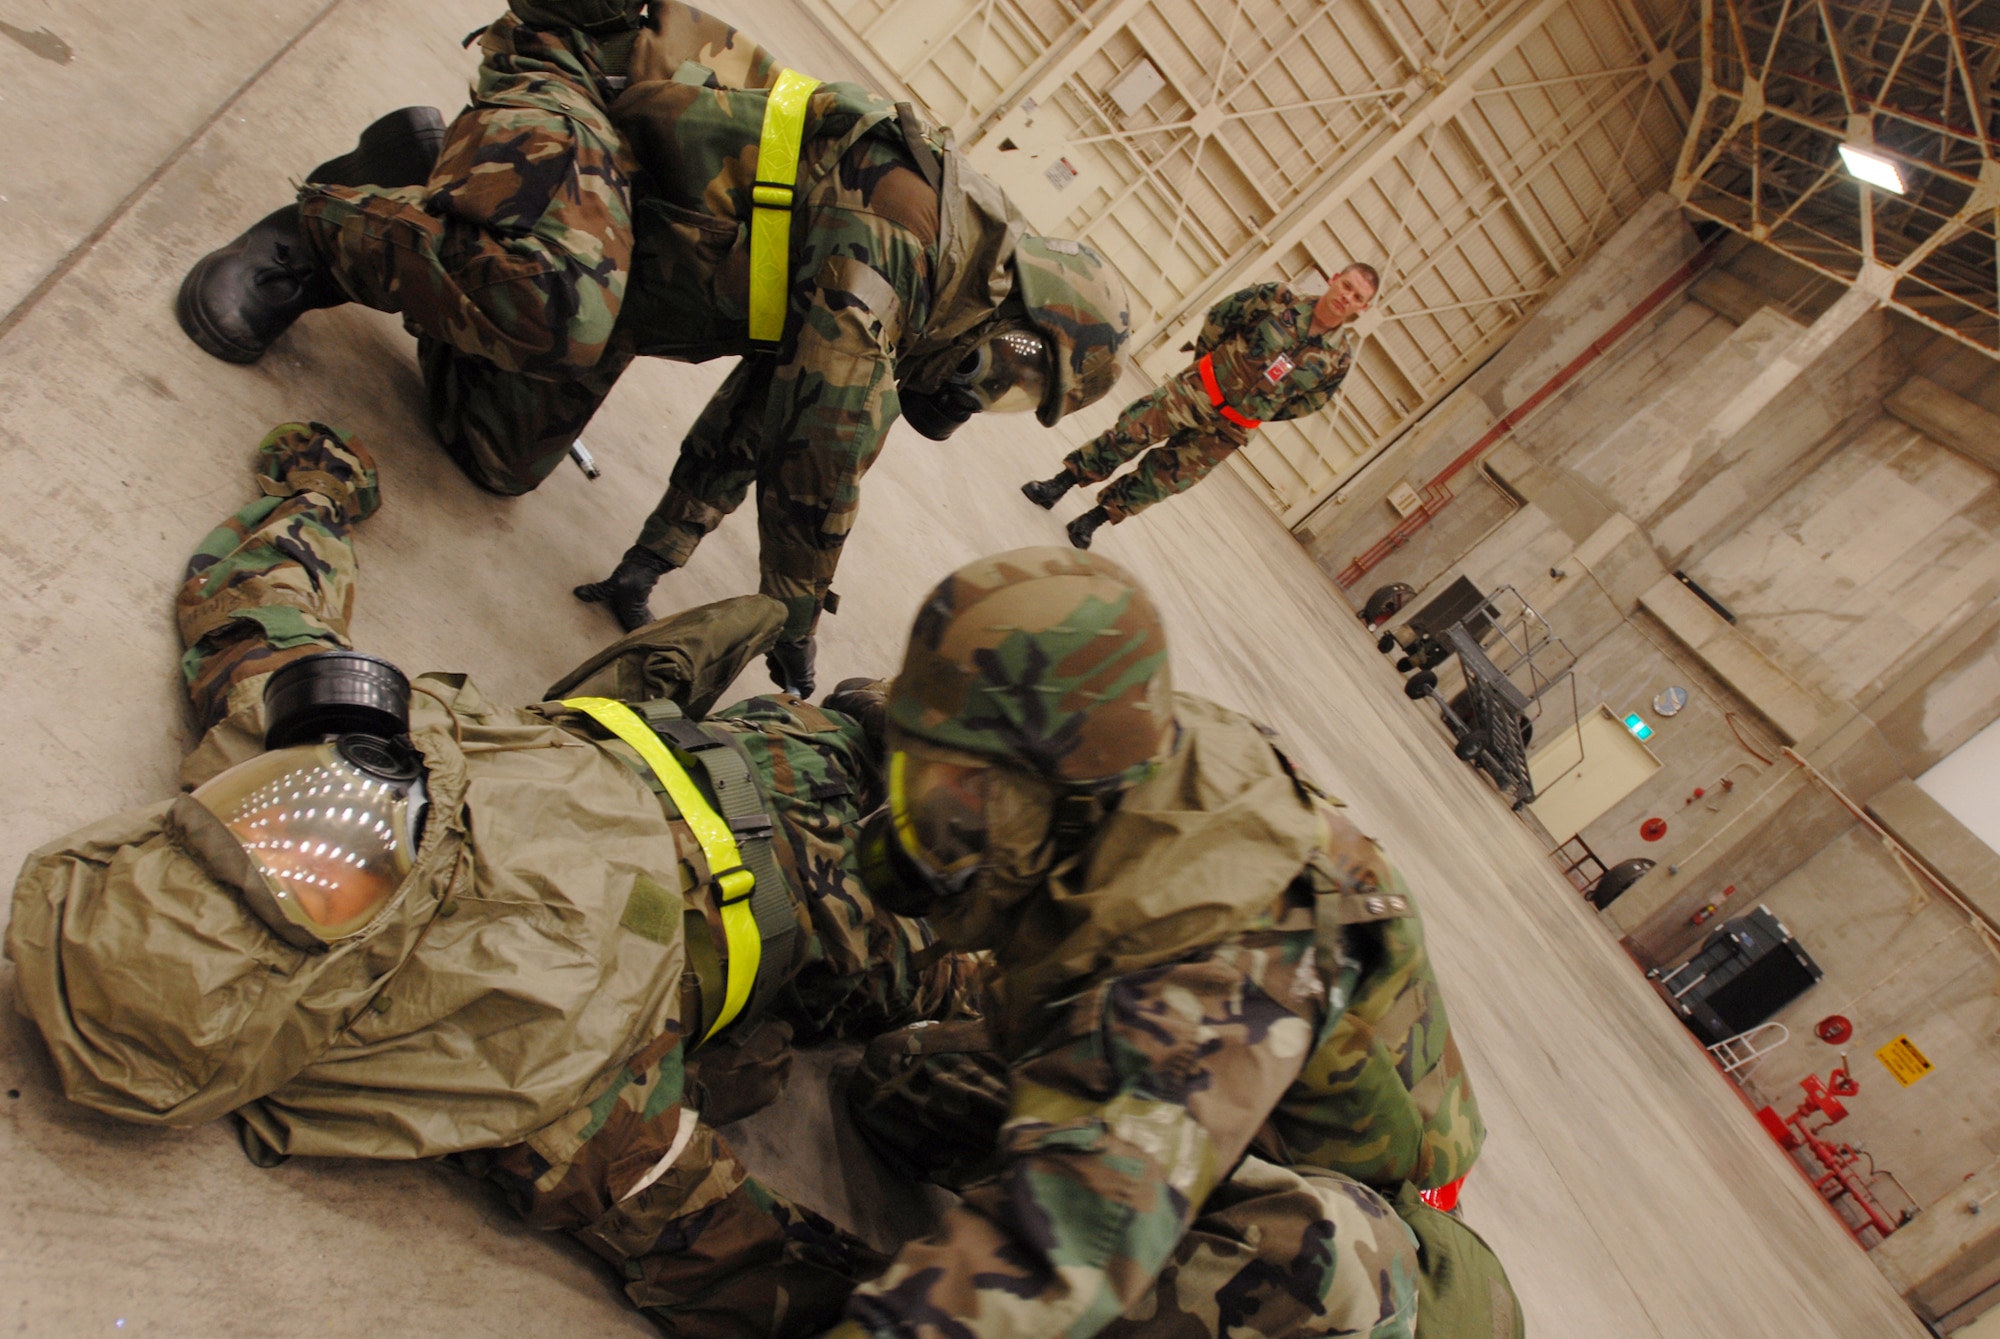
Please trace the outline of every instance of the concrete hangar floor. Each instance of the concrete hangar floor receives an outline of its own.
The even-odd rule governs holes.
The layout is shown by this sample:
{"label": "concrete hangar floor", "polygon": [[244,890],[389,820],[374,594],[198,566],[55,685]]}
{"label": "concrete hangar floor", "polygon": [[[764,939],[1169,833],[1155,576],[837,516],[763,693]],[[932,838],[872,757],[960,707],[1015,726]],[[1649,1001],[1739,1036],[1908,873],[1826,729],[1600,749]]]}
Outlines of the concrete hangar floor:
{"label": "concrete hangar floor", "polygon": [[[343,146],[369,117],[411,101],[458,107],[473,60],[458,39],[490,18],[495,0],[263,0],[255,6],[98,6],[83,0],[5,0],[0,85],[0,619],[9,728],[0,739],[0,865],[81,822],[167,794],[186,738],[169,599],[182,561],[209,525],[248,499],[250,451],[269,424],[296,417],[329,420],[364,434],[382,461],[387,506],[358,533],[365,576],[354,632],[360,645],[412,669],[467,669],[504,701],[525,701],[611,634],[605,616],[568,598],[571,584],[604,574],[663,487],[677,440],[726,369],[648,364],[631,371],[588,434],[605,476],[594,485],[566,466],[533,496],[498,500],[470,486],[426,437],[410,343],[393,319],[351,307],[310,317],[252,370],[202,355],[174,328],[170,298],[191,260],[285,199],[287,177]],[[1761,1131],[1492,790],[1454,761],[1321,571],[1226,471],[1196,491],[1099,541],[1147,582],[1169,619],[1178,683],[1268,720],[1399,860],[1420,901],[1492,1137],[1467,1189],[1468,1216],[1502,1252],[1536,1335],[1761,1339],[1920,1335],[1921,1328]],[[524,1230],[488,1191],[433,1166],[299,1161],[265,1172],[246,1163],[224,1123],[176,1134],[133,1129],[66,1104],[38,1039],[8,1010],[0,1040],[0,1328],[27,1335],[649,1334],[602,1268],[576,1246]],[[973,555],[1056,542],[1074,502],[1047,516],[1017,496],[1137,388],[1051,433],[977,421],[946,446],[899,428],[872,474],[839,582],[845,604],[822,631],[821,682],[893,669],[914,604],[936,577]],[[830,1125],[829,1056],[809,1057],[781,1105],[730,1132],[768,1180],[884,1242],[921,1229],[932,1202],[884,1179],[850,1132]],[[747,508],[660,590],[661,612],[755,588],[755,529]],[[800,66],[837,78],[855,68],[789,0],[719,0],[712,6]],[[767,688],[753,670],[737,694]]]}

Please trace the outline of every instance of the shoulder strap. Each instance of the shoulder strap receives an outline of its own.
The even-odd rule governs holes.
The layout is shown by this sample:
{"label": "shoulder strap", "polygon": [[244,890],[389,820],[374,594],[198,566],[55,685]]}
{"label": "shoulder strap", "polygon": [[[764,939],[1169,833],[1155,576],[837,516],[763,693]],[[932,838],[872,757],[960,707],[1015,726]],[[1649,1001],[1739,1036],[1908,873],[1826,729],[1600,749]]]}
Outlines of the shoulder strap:
{"label": "shoulder strap", "polygon": [[749,268],[749,336],[752,343],[769,347],[782,342],[790,292],[791,228],[798,183],[801,149],[809,101],[821,81],[786,68],[768,95],[761,133],[756,180],[753,186]]}
{"label": "shoulder strap", "polygon": [[[761,941],[752,1012],[760,1011],[784,983],[789,966],[791,941],[796,929],[791,900],[775,857],[774,826],[757,787],[748,753],[732,730],[681,719],[672,702],[641,704],[637,709],[659,735],[673,745],[677,755],[703,773],[722,815],[736,839],[742,862],[754,879],[749,901]],[[670,709],[672,716],[653,712],[658,705]]]}
{"label": "shoulder strap", "polygon": [[[678,707],[666,699],[634,706],[604,698],[578,697],[561,704],[586,715],[642,757],[698,841],[708,862],[720,906],[727,952],[725,998],[703,1042],[745,1013],[760,1010],[784,982],[790,963],[790,941],[795,929],[791,901],[772,852],[773,824],[758,795],[747,757],[732,738],[680,718]],[[715,799],[713,805],[687,769],[690,764],[702,772]]]}

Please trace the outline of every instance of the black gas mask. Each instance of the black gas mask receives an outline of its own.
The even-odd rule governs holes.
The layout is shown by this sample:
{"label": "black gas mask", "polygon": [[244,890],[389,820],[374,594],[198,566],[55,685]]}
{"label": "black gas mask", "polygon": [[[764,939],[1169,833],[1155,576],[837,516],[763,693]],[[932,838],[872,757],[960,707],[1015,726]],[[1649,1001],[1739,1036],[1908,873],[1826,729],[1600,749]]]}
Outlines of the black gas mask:
{"label": "black gas mask", "polygon": [[1040,406],[1049,386],[1050,349],[1045,339],[1029,327],[1011,327],[1002,329],[976,346],[934,391],[900,390],[901,415],[921,434],[937,442],[947,439],[975,413],[1036,411]]}
{"label": "black gas mask", "polygon": [[1083,850],[1116,800],[1053,783],[1037,774],[903,737],[894,740],[889,757],[889,801],[862,824],[857,853],[863,884],[878,903],[896,914],[929,918],[948,943],[970,950],[985,946],[993,922],[1040,884],[1060,861]]}

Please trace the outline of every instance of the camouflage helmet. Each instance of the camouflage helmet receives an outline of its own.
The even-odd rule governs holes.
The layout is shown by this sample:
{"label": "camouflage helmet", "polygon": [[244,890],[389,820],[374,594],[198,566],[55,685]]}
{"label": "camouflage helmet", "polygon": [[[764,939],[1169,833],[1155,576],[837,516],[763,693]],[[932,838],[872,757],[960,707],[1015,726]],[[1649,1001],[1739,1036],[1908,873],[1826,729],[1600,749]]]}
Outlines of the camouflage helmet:
{"label": "camouflage helmet", "polygon": [[523,24],[537,28],[576,28],[595,36],[611,35],[637,29],[645,22],[646,0],[508,0],[508,7]]}
{"label": "camouflage helmet", "polygon": [[1174,742],[1174,724],[1165,632],[1153,603],[1128,573],[1105,557],[1068,548],[1039,547],[1010,551],[963,566],[934,588],[916,616],[903,666],[891,687],[887,708],[890,727],[913,739],[1027,768],[1060,784],[1107,789],[1133,784],[1149,775]]}
{"label": "camouflage helmet", "polygon": [[1095,250],[1079,241],[1023,235],[1018,241],[1013,259],[1018,278],[1017,293],[1025,307],[1028,320],[1053,348],[1054,377],[1036,415],[1046,427],[1099,399],[1111,389],[1119,376],[1119,353],[1130,334],[1130,318],[1123,282]]}

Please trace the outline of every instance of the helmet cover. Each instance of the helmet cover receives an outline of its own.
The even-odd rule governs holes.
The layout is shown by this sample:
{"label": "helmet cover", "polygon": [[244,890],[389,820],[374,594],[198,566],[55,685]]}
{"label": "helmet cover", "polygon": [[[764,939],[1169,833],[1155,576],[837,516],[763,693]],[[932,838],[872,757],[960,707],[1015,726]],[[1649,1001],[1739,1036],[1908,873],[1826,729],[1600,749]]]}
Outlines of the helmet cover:
{"label": "helmet cover", "polygon": [[903,666],[887,698],[893,747],[929,745],[1027,769],[1062,785],[1116,790],[1148,776],[1173,743],[1174,729],[1165,631],[1150,599],[1129,574],[1105,557],[1062,547],[1013,550],[968,564],[938,584],[917,614]]}
{"label": "helmet cover", "polygon": [[1092,247],[1068,239],[1022,236],[1012,258],[1018,281],[1015,292],[1024,307],[1029,321],[1052,347],[1053,377],[1036,415],[1046,427],[1105,396],[1117,381],[1120,370],[1120,351],[1130,336],[1130,318],[1124,286],[1117,274]]}

